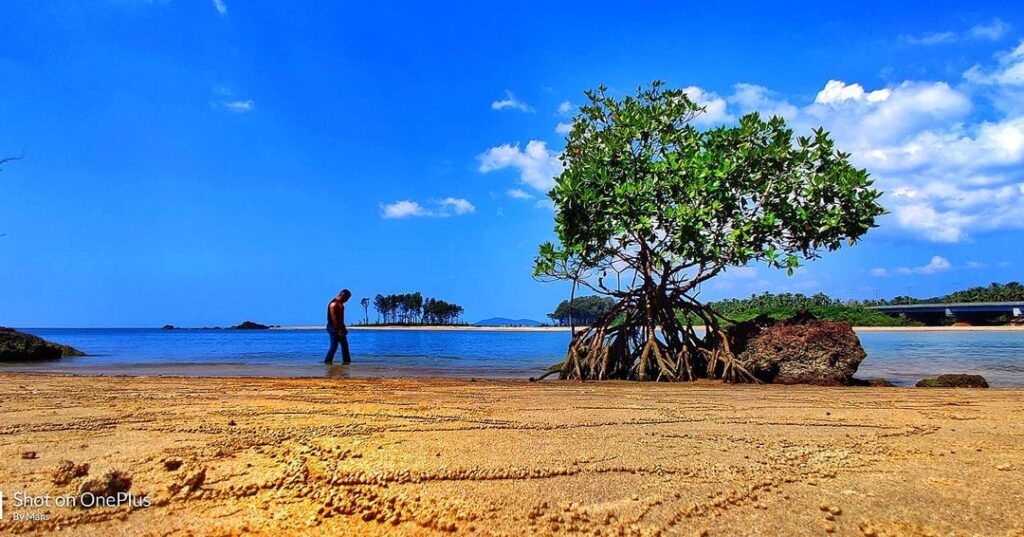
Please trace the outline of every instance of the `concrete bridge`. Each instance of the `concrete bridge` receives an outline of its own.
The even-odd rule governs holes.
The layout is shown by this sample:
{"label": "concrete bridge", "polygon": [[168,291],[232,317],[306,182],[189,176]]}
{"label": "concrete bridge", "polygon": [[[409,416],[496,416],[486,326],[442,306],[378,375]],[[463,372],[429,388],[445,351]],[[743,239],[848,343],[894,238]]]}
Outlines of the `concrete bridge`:
{"label": "concrete bridge", "polygon": [[873,306],[868,308],[894,316],[902,314],[912,319],[929,324],[941,324],[945,318],[951,318],[958,322],[963,322],[971,324],[986,324],[1001,316],[1016,318],[1024,316],[1024,301],[1017,302],[990,302],[920,304]]}

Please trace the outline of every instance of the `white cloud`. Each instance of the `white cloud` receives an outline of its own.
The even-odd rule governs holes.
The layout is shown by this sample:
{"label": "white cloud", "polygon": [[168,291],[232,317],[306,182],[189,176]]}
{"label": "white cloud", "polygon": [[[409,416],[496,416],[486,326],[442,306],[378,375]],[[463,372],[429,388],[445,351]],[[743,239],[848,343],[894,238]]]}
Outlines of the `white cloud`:
{"label": "white cloud", "polygon": [[1010,31],[1010,25],[998,18],[995,18],[988,23],[980,24],[976,25],[969,30],[969,35],[976,39],[999,40]]}
{"label": "white cloud", "polygon": [[426,216],[430,213],[417,202],[409,200],[403,200],[388,204],[381,204],[383,218],[390,219],[396,219],[414,216]]}
{"label": "white cloud", "polygon": [[[809,134],[811,129],[820,126],[831,133],[838,149],[850,153],[854,165],[867,168],[883,193],[882,203],[891,213],[880,220],[881,229],[872,233],[896,233],[935,242],[957,242],[969,240],[973,234],[999,230],[1024,229],[1019,207],[1024,206],[1024,41],[999,55],[991,65],[976,65],[964,74],[965,83],[955,86],[943,81],[904,81],[871,88],[853,81],[829,80],[814,94],[813,102],[796,104],[762,86],[748,83],[735,84],[730,95],[722,96],[695,85],[684,89],[690,97],[709,111],[698,121],[701,126],[733,122],[738,116],[755,110],[764,116],[781,115],[798,134]],[[519,171],[521,182],[545,193],[563,169],[557,153],[540,141],[531,141],[525,148],[509,144],[493,147],[479,156],[479,170],[484,173],[511,167]],[[555,130],[561,134],[567,126],[561,123]]]}
{"label": "white cloud", "polygon": [[227,7],[223,0],[213,0],[213,4],[217,12],[222,16],[226,16],[228,11]]}
{"label": "white cloud", "polygon": [[511,198],[515,199],[526,200],[533,199],[534,196],[520,189],[507,189],[507,195]]}
{"label": "white cloud", "polygon": [[988,266],[987,264],[975,261],[970,261],[966,262],[965,267],[969,269],[980,269],[985,268]]}
{"label": "white cloud", "polygon": [[557,110],[559,114],[564,116],[569,115],[572,111],[574,107],[570,101],[563,101],[559,106]]}
{"label": "white cloud", "polygon": [[695,118],[693,122],[696,126],[705,127],[716,126],[733,121],[736,119],[727,112],[727,103],[725,99],[712,92],[707,91],[697,86],[691,86],[683,89],[683,92],[693,101],[697,104],[705,108],[704,113]]}
{"label": "white cloud", "polygon": [[251,111],[254,106],[254,101],[250,99],[247,100],[221,101],[221,106],[235,113],[243,113]]}
{"label": "white cloud", "polygon": [[506,90],[506,98],[504,99],[492,102],[491,107],[494,110],[513,109],[529,113],[535,112],[533,108],[524,102],[516,98],[512,91]]}
{"label": "white cloud", "polygon": [[741,113],[758,112],[764,116],[781,116],[787,118],[793,117],[798,111],[797,107],[784,100],[775,100],[771,91],[764,87],[747,83],[734,84],[734,93],[726,100],[731,104],[739,107]]}
{"label": "white cloud", "polygon": [[478,156],[480,172],[487,173],[507,168],[513,168],[519,170],[521,182],[537,190],[546,193],[555,185],[555,177],[561,174],[563,167],[557,152],[548,150],[544,141],[532,140],[526,144],[525,150],[516,145],[505,144],[491,148],[482,154]]}
{"label": "white cloud", "polygon": [[853,162],[868,169],[884,192],[883,203],[892,214],[883,218],[883,229],[890,227],[935,242],[955,242],[967,240],[973,232],[1024,228],[1024,222],[1014,217],[1016,206],[1024,203],[1024,115],[1011,114],[987,120],[971,121],[975,106],[965,88],[953,88],[945,82],[908,81],[869,91],[859,84],[830,79],[817,94],[813,103],[797,108],[757,86],[737,85],[737,94],[728,99],[737,106],[764,111],[790,107],[788,114],[782,114],[799,133],[807,133],[811,127],[822,126],[832,133],[839,149],[851,153]]}
{"label": "white cloud", "polygon": [[471,204],[467,199],[449,197],[440,201],[439,204],[444,215],[450,214],[459,215],[469,214],[475,212],[475,206]]}
{"label": "white cloud", "polygon": [[566,135],[572,130],[572,123],[567,123],[559,122],[555,128],[555,132],[559,134]]}
{"label": "white cloud", "polygon": [[964,78],[969,81],[981,84],[1016,86],[1024,86],[1024,39],[1013,49],[998,56],[998,67],[988,70],[979,65],[974,66],[964,73]]}
{"label": "white cloud", "polygon": [[928,264],[917,267],[902,267],[896,270],[902,274],[920,274],[925,275],[948,271],[952,268],[951,264],[946,258],[939,256],[933,256]]}
{"label": "white cloud", "polygon": [[821,91],[816,94],[815,103],[820,104],[832,104],[850,100],[857,101],[865,100],[869,102],[877,102],[887,100],[891,95],[890,89],[882,89],[866,93],[861,85],[857,84],[850,84],[848,85],[841,81],[835,80],[829,80]]}
{"label": "white cloud", "polygon": [[410,217],[444,217],[468,214],[475,212],[475,206],[465,199],[450,197],[434,202],[435,208],[430,210],[418,202],[410,200],[402,200],[387,204],[381,204],[382,217],[386,219],[400,219]]}
{"label": "white cloud", "polygon": [[885,277],[893,274],[906,275],[929,275],[952,270],[952,265],[946,258],[937,255],[932,257],[928,263],[922,266],[910,267],[899,267],[892,270],[880,267],[874,268],[869,271],[871,275],[877,277]]}

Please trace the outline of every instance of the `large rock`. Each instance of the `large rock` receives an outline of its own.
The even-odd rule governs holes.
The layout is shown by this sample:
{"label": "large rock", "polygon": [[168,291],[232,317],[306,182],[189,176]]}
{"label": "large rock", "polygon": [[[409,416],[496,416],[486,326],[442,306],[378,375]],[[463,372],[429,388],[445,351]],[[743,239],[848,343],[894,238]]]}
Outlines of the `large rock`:
{"label": "large rock", "polygon": [[916,384],[916,387],[936,387],[959,388],[990,388],[987,381],[982,375],[956,374],[944,374],[934,378],[929,378],[923,379]]}
{"label": "large rock", "polygon": [[853,376],[866,354],[850,324],[818,320],[808,313],[801,313],[786,321],[776,321],[766,316],[760,316],[750,321],[739,323],[729,330],[730,343],[733,351],[741,365],[763,382],[785,384],[810,384],[828,386],[853,384]]}
{"label": "large rock", "polygon": [[0,362],[9,361],[23,361],[54,360],[70,356],[83,356],[84,353],[69,346],[53,343],[33,335],[20,332],[10,328],[0,327]]}

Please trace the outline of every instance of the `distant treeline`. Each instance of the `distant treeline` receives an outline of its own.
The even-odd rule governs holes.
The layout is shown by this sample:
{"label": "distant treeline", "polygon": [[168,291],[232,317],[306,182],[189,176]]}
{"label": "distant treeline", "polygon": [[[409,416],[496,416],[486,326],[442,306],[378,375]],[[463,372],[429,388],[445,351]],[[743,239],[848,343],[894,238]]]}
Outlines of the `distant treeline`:
{"label": "distant treeline", "polygon": [[[763,314],[778,319],[788,318],[803,310],[808,311],[820,319],[847,322],[856,326],[919,326],[920,322],[901,316],[891,316],[868,308],[868,306],[944,303],[1024,301],[1024,285],[1017,282],[1010,282],[1005,284],[993,283],[986,287],[976,287],[954,292],[943,296],[922,299],[906,296],[897,296],[890,300],[842,300],[819,293],[810,296],[798,293],[765,293],[753,295],[744,299],[726,299],[710,303],[711,307],[724,318],[724,322],[748,320]],[[576,324],[584,325],[593,323],[613,305],[613,299],[595,296],[575,297],[573,304],[573,316]],[[547,314],[556,324],[565,325],[570,324],[568,301],[562,301],[553,313]],[[998,322],[1007,322],[999,318]]]}
{"label": "distant treeline", "polygon": [[902,316],[895,317],[869,309],[857,300],[842,301],[820,293],[809,296],[797,293],[785,293],[775,294],[766,292],[746,299],[727,299],[713,302],[709,305],[727,321],[745,321],[761,315],[766,315],[778,319],[790,318],[800,311],[808,311],[818,318],[823,320],[847,322],[855,326],[916,326],[922,324]]}
{"label": "distant treeline", "polygon": [[568,300],[563,300],[553,312],[546,315],[556,324],[562,326],[568,326],[572,324],[585,325],[594,323],[610,309],[616,302],[612,299],[607,297],[593,296],[574,297],[571,308]]}
{"label": "distant treeline", "polygon": [[[464,311],[463,307],[435,298],[424,298],[420,292],[403,294],[376,295],[372,303],[377,313],[377,323],[390,324],[419,324],[442,325],[459,324],[460,318]],[[366,310],[369,304],[369,299],[364,299],[360,302]],[[364,322],[368,322],[368,310]]]}
{"label": "distant treeline", "polygon": [[923,299],[907,296],[898,296],[890,300],[867,300],[859,302],[865,306],[883,305],[900,305],[924,303],[960,303],[1024,301],[1024,285],[1017,282],[1009,282],[1005,284],[992,283],[987,287],[980,286],[954,292],[943,296]]}

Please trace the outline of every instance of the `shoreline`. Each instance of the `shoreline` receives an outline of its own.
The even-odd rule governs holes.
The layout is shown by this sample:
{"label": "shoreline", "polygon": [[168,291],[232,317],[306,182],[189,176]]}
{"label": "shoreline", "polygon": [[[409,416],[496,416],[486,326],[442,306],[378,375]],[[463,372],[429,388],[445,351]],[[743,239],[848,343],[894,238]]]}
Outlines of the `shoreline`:
{"label": "shoreline", "polygon": [[[7,492],[24,491],[35,496],[74,494],[85,481],[119,470],[132,478],[130,493],[151,499],[150,507],[52,508],[46,521],[15,520],[11,514],[34,512],[8,502],[2,534],[59,532],[64,535],[177,534],[337,535],[544,534],[786,535],[803,534],[870,535],[1015,535],[1024,530],[1024,512],[1010,508],[1024,492],[1024,446],[1016,431],[1024,390],[833,388],[718,384],[554,383],[410,379],[252,379],[140,378],[128,383],[116,378],[0,374],[0,395],[7,403],[0,417],[0,480]],[[89,465],[88,476],[56,481],[54,470],[66,460]]]}
{"label": "shoreline", "polygon": [[[484,332],[571,332],[571,327],[542,326],[538,327],[514,327],[500,326],[494,327],[478,326],[368,326],[352,325],[347,327],[351,331],[455,331]],[[854,332],[1017,332],[1024,333],[1024,326],[931,326],[909,327],[871,326],[853,326]],[[298,331],[325,330],[325,326],[298,325],[294,326],[276,326],[268,330],[289,330]],[[704,330],[703,326],[697,325],[695,329]],[[577,331],[581,330],[585,327],[577,327]]]}

